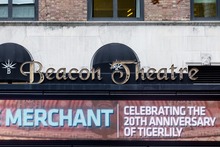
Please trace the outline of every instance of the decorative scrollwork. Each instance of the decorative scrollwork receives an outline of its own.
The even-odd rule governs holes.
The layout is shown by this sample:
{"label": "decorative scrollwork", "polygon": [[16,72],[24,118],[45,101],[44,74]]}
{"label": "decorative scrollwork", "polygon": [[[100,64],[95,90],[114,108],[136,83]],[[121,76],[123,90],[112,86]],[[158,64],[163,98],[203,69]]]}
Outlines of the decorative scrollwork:
{"label": "decorative scrollwork", "polygon": [[[122,85],[126,83],[127,83],[130,78],[130,74],[131,74],[128,66],[126,65],[133,64],[137,64],[137,62],[133,61],[115,61],[111,64],[109,65],[111,65],[110,69],[114,69],[115,71],[112,72],[112,77],[111,75],[112,81],[116,84]],[[115,76],[116,74],[120,75],[119,76],[118,82],[115,78]],[[122,80],[120,80],[120,79],[124,78],[123,77],[125,78]],[[121,70],[119,69],[123,69],[123,71]]]}

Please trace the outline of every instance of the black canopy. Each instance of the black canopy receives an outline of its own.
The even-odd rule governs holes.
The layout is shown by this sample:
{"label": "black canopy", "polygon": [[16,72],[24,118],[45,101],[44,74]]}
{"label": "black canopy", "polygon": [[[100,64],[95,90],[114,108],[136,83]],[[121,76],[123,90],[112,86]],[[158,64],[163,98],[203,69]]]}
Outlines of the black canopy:
{"label": "black canopy", "polygon": [[109,43],[111,44],[107,44],[98,49],[94,55],[92,61],[92,67],[96,68],[99,67],[103,70],[102,71],[106,72],[110,71],[110,65],[108,65],[114,61],[119,60],[130,60],[134,61],[139,62],[139,60],[135,52],[129,47],[123,44],[117,43]]}
{"label": "black canopy", "polygon": [[[20,45],[13,43],[5,43],[0,45],[0,81],[9,82],[13,82],[28,81],[28,77],[23,76],[20,72],[20,67],[22,63],[33,60],[31,55],[28,51],[27,49]],[[28,71],[29,69],[29,67],[25,67],[25,70]]]}
{"label": "black canopy", "polygon": [[0,45],[0,62],[5,62],[9,60],[15,62],[19,62],[21,63],[27,61],[31,61],[33,60],[31,55],[30,54],[27,49],[22,46],[18,44],[12,43],[5,43]]}

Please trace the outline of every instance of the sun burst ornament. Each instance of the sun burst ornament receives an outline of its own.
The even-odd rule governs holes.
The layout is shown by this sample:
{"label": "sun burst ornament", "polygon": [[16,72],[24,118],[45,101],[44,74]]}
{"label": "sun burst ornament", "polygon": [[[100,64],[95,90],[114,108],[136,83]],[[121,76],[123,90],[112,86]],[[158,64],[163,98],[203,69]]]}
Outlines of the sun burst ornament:
{"label": "sun burst ornament", "polygon": [[3,67],[1,68],[7,69],[7,74],[11,74],[11,69],[15,69],[17,67],[13,67],[17,64],[12,62],[14,61],[10,61],[10,59],[7,59],[9,60],[4,63],[6,64],[2,63]]}
{"label": "sun burst ornament", "polygon": [[119,70],[124,68],[123,67],[122,64],[118,63],[112,66],[112,64],[110,64],[111,67],[109,68],[117,71]]}

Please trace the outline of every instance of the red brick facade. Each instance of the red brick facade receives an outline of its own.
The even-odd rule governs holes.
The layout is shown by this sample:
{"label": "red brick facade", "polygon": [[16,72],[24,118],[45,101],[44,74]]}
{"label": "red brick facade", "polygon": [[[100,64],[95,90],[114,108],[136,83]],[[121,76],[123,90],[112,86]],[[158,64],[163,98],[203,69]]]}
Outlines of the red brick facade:
{"label": "red brick facade", "polygon": [[87,19],[87,0],[39,0],[39,20],[42,21],[86,21]]}
{"label": "red brick facade", "polygon": [[[42,21],[86,21],[87,19],[87,0],[39,0],[39,20]],[[175,20],[190,20],[190,0],[144,0],[144,20],[147,21],[159,21],[166,20],[164,21]]]}
{"label": "red brick facade", "polygon": [[146,21],[163,21],[180,20],[190,20],[190,0],[145,0],[144,12],[145,20]]}

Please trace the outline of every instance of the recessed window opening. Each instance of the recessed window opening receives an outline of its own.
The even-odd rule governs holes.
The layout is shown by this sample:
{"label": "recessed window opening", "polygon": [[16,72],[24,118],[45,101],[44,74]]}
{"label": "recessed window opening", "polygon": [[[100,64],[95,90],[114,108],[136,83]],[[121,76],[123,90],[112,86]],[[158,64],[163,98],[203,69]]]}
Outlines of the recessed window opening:
{"label": "recessed window opening", "polygon": [[192,0],[192,12],[191,10],[192,19],[197,20],[197,19],[200,20],[219,20],[219,18],[220,10],[219,12],[220,4],[219,0]]}
{"label": "recessed window opening", "polygon": [[88,3],[89,8],[91,8],[88,11],[88,19],[91,20],[143,20],[143,0],[89,0]]}
{"label": "recessed window opening", "polygon": [[9,20],[36,20],[37,16],[37,5],[38,1],[36,0],[0,0],[0,19]]}

